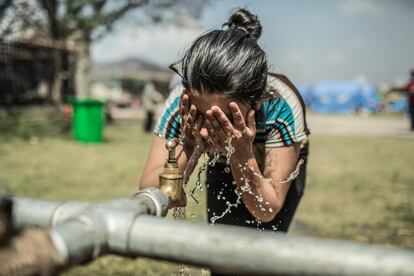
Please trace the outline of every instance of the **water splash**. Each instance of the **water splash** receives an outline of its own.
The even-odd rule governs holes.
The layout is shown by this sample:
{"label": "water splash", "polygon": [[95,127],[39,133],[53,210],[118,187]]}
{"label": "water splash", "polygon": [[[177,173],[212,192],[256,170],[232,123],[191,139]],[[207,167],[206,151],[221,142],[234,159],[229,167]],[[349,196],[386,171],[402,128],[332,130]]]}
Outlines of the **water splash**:
{"label": "water splash", "polygon": [[220,159],[221,155],[219,154],[221,153],[215,152],[213,153],[213,157],[208,163],[209,166],[215,166],[216,162]]}
{"label": "water splash", "polygon": [[183,184],[186,185],[188,181],[190,176],[197,164],[197,162],[200,157],[203,153],[200,148],[201,147],[197,145],[194,150],[190,158],[187,163],[187,165],[183,173]]}
{"label": "water splash", "polygon": [[287,178],[275,181],[270,178],[266,179],[267,180],[270,182],[284,184],[289,183],[297,178],[300,172],[300,168],[304,161],[303,159],[300,159],[294,171],[290,173],[290,174]]}
{"label": "water splash", "polygon": [[235,151],[235,148],[232,146],[231,141],[232,143],[232,138],[230,137],[227,141],[227,145],[225,146],[226,154],[226,162],[227,168],[230,164],[230,160],[232,155]]}
{"label": "water splash", "polygon": [[197,175],[197,179],[195,185],[195,186],[192,190],[192,191],[188,193],[194,200],[196,202],[197,206],[200,204],[199,201],[196,196],[196,192],[201,191],[203,191],[203,189],[201,181],[201,177],[202,173],[206,170],[207,166],[207,163],[203,163],[199,168],[198,174]]}
{"label": "water splash", "polygon": [[173,214],[172,214],[174,219],[179,220],[186,220],[186,208],[184,207],[174,207],[173,210]]}
{"label": "water splash", "polygon": [[[236,193],[237,197],[237,198],[235,203],[231,203],[228,201],[226,201],[226,205],[227,205],[226,209],[223,211],[221,215],[217,215],[217,217],[214,212],[213,214],[213,217],[210,218],[210,222],[212,226],[214,225],[217,220],[224,217],[227,213],[231,213],[231,209],[232,207],[237,208],[241,203],[241,199],[242,193],[239,193],[236,188],[234,191]],[[234,181],[233,180],[232,184],[236,185],[236,182]],[[220,199],[219,197],[218,195],[218,199]]]}

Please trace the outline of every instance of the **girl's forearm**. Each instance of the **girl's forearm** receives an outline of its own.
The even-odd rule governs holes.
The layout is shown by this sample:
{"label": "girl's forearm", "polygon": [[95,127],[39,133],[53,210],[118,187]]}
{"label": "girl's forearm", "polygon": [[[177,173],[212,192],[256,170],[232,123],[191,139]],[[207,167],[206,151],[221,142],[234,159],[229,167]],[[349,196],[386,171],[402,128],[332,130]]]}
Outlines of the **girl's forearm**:
{"label": "girl's forearm", "polygon": [[253,153],[251,153],[240,158],[232,158],[231,167],[234,179],[238,188],[239,193],[241,193],[243,202],[251,214],[258,220],[265,222],[271,221],[281,208],[283,204],[277,194],[270,182],[262,175],[255,157]]}
{"label": "girl's forearm", "polygon": [[181,173],[185,173],[184,172],[187,166],[187,164],[192,155],[195,149],[185,144],[183,145],[178,145],[176,149],[176,157],[179,169]]}
{"label": "girl's forearm", "polygon": [[[167,160],[168,152],[163,160],[158,166],[153,168],[148,174],[141,178],[140,185],[140,189],[151,187],[159,187],[159,175],[164,172],[164,165]],[[176,148],[176,157],[180,173],[184,173],[185,169],[187,166],[188,161],[193,153],[193,149],[184,145],[185,146],[178,145]]]}

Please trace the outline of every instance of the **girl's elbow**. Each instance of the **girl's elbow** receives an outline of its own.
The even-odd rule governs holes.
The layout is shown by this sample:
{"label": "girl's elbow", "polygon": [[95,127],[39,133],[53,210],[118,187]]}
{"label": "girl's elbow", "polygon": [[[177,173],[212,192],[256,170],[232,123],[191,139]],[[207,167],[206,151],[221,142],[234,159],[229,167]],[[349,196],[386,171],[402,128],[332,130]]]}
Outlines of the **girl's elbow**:
{"label": "girl's elbow", "polygon": [[263,208],[259,214],[255,213],[256,214],[252,214],[256,219],[264,223],[270,222],[270,221],[274,220],[277,214],[278,214],[282,207],[282,205],[276,204],[273,207],[273,205],[267,208]]}

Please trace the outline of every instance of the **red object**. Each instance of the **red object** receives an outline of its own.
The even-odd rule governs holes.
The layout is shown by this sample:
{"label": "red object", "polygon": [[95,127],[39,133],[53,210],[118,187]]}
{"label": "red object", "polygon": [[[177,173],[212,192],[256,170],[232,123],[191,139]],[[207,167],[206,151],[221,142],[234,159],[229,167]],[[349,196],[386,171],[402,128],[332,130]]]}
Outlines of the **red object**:
{"label": "red object", "polygon": [[408,103],[409,107],[414,107],[414,78],[411,78],[411,79],[407,84],[405,87],[405,90],[408,94]]}

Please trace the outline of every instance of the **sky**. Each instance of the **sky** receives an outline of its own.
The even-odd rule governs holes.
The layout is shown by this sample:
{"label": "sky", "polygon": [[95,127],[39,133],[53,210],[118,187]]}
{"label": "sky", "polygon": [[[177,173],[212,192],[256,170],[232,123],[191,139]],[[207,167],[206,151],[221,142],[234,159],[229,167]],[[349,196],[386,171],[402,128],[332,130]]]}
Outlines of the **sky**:
{"label": "sky", "polygon": [[269,0],[211,0],[197,20],[184,28],[172,25],[138,26],[130,21],[120,22],[114,30],[99,41],[95,42],[92,48],[92,56],[95,61],[104,62],[133,57],[140,57],[163,66],[166,66],[180,58],[196,37],[209,30],[220,29],[234,10],[240,7],[246,8],[257,15],[263,27],[263,31],[259,43],[267,55],[270,71],[285,74],[295,83],[312,84],[325,80],[364,80],[377,84],[400,82],[408,78],[409,70],[414,67],[414,1],[410,0],[293,0],[289,1]]}

